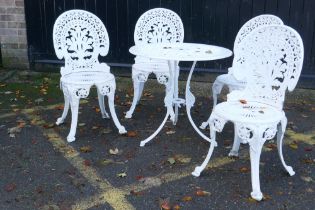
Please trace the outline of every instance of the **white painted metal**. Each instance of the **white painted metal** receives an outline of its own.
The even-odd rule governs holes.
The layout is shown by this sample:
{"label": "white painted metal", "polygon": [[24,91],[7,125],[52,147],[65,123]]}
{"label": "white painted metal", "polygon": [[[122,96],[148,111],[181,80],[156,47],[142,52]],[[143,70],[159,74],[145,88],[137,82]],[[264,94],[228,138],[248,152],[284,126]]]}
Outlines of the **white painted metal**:
{"label": "white painted metal", "polygon": [[[255,29],[262,26],[271,25],[283,25],[283,23],[281,19],[276,16],[272,15],[260,15],[251,19],[244,24],[239,31],[236,37],[234,44],[234,54],[238,54],[238,49],[243,39]],[[236,80],[232,73],[231,69],[235,68],[236,64],[234,62],[232,66],[232,67],[229,68],[228,74],[224,74],[217,77],[213,84],[212,88],[213,98],[213,105],[214,107],[217,103],[217,98],[221,91],[225,84],[226,85],[228,86],[230,92],[234,90],[240,90],[245,88],[246,82],[241,80]],[[234,61],[237,62],[239,61]]]}
{"label": "white painted metal", "polygon": [[[235,126],[235,135],[232,153],[237,156],[238,152],[239,142],[245,143],[249,143],[250,147],[251,172],[252,180],[252,191],[251,196],[257,200],[261,200],[263,196],[260,189],[259,172],[259,161],[262,148],[265,141],[274,138],[276,134],[279,154],[282,163],[284,167],[291,176],[295,174],[292,168],[285,163],[282,152],[282,142],[287,123],[287,119],[283,110],[283,106],[286,88],[291,92],[295,87],[298,81],[301,71],[303,62],[304,54],[303,42],[299,34],[293,29],[287,26],[281,25],[271,25],[258,28],[252,31],[240,44],[239,49],[233,60],[238,62],[232,73],[236,78],[247,82],[244,90],[235,90],[229,94],[227,102],[220,103],[215,106],[209,119],[206,123],[210,126],[210,137],[212,141],[216,142],[216,132],[221,132],[226,122],[229,121],[233,122]],[[198,177],[208,163],[213,151],[213,144],[211,144],[206,158],[200,167],[199,165],[192,174]]]}
{"label": "white painted metal", "polygon": [[[184,31],[183,24],[179,16],[174,12],[168,9],[160,8],[156,8],[148,11],[143,14],[138,20],[135,27],[134,36],[135,45],[138,46],[151,44],[158,43],[179,43],[183,42],[184,36]],[[166,86],[166,92],[168,88],[169,72],[169,67],[167,61],[159,59],[154,59],[141,56],[137,56],[135,59],[135,63],[132,67],[132,76],[134,88],[134,95],[132,104],[129,111],[125,115],[126,118],[131,118],[137,104],[140,100],[145,82],[147,81],[149,74],[154,73],[156,76],[158,82]],[[178,69],[175,71],[179,72],[179,68],[177,64],[176,68]],[[179,95],[177,89],[175,94]]]}
{"label": "white painted metal", "polygon": [[65,60],[65,66],[61,68],[61,73],[60,86],[64,94],[65,102],[64,110],[62,115],[56,122],[57,125],[63,123],[68,112],[69,107],[71,107],[72,118],[70,131],[66,141],[71,142],[75,140],[75,136],[77,124],[78,116],[79,100],[88,96],[91,86],[95,85],[97,89],[100,107],[103,118],[109,118],[109,114],[105,111],[104,100],[104,95],[108,96],[109,108],[114,122],[120,133],[126,133],[125,129],[119,122],[115,112],[114,104],[114,100],[116,85],[114,75],[110,73],[110,67],[104,63],[99,63],[98,56],[106,56],[109,49],[109,39],[107,31],[100,19],[91,13],[81,10],[71,10],[65,12],[58,17],[54,25],[53,32],[53,39],[55,51],[58,58]]}
{"label": "white painted metal", "polygon": [[[210,139],[201,132],[200,131],[193,121],[190,114],[190,108],[194,105],[195,99],[193,95],[190,91],[190,81],[195,65],[197,61],[203,61],[220,59],[228,57],[232,55],[232,52],[230,50],[220,47],[208,45],[201,44],[187,43],[173,43],[167,44],[164,43],[160,44],[155,44],[139,46],[135,46],[131,47],[129,51],[134,55],[146,57],[156,59],[162,59],[168,61],[169,71],[169,80],[165,98],[164,101],[167,111],[166,115],[163,121],[157,130],[149,137],[141,142],[140,146],[144,146],[144,145],[155,137],[163,127],[167,120],[169,116],[172,122],[176,122],[178,116],[178,112],[176,111],[176,107],[181,107],[181,105],[186,105],[186,109],[189,120],[193,127],[197,132],[200,135],[207,141],[212,142],[212,140]],[[178,80],[177,65],[179,61],[194,61],[186,86],[186,99],[178,98]],[[175,111],[174,112],[173,106],[175,107]]]}

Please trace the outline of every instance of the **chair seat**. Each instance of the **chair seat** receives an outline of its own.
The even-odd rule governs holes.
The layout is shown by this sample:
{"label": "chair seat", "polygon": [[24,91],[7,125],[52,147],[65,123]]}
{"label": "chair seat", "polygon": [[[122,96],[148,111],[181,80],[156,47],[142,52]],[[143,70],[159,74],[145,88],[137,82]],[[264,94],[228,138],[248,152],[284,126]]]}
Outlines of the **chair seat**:
{"label": "chair seat", "polygon": [[101,83],[105,83],[110,81],[115,80],[115,78],[113,74],[105,72],[99,71],[88,71],[90,72],[84,71],[86,72],[76,72],[67,74],[62,76],[61,78],[61,82],[64,84],[68,84],[87,85],[93,85]]}
{"label": "chair seat", "polygon": [[214,109],[214,113],[219,116],[223,118],[233,122],[244,123],[253,123],[257,124],[257,123],[261,124],[278,123],[284,116],[284,112],[273,107],[262,103],[254,102],[246,102],[246,104],[242,103],[239,101],[230,101],[228,102],[223,102],[217,105]]}
{"label": "chair seat", "polygon": [[233,75],[229,74],[222,74],[224,75],[220,75],[215,79],[218,81],[227,85],[238,86],[244,86],[245,88],[246,83],[245,81],[241,81],[236,79]]}

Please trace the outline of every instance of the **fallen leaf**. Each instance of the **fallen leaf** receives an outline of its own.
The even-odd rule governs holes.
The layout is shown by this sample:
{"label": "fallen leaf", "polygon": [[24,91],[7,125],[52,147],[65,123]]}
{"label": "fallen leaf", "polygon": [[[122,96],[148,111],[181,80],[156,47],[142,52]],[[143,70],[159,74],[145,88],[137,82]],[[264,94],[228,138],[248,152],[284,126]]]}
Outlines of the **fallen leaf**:
{"label": "fallen leaf", "polygon": [[180,210],[181,207],[177,204],[175,205],[174,205],[172,209],[175,210]]}
{"label": "fallen leaf", "polygon": [[277,148],[277,145],[273,143],[270,143],[265,146],[268,148],[273,149]]}
{"label": "fallen leaf", "polygon": [[290,148],[295,150],[298,149],[298,145],[296,143],[293,143],[289,144],[289,146]]}
{"label": "fallen leaf", "polygon": [[248,173],[250,170],[246,167],[242,167],[239,169],[241,173]]}
{"label": "fallen leaf", "polygon": [[39,194],[43,193],[44,191],[42,186],[37,186],[39,187],[36,187],[35,191]]}
{"label": "fallen leaf", "polygon": [[197,196],[207,196],[212,194],[209,192],[198,189],[195,193]]}
{"label": "fallen leaf", "polygon": [[55,123],[51,123],[49,124],[45,124],[42,126],[46,129],[52,128],[55,127],[56,124]]}
{"label": "fallen leaf", "polygon": [[238,101],[242,104],[247,104],[247,101],[243,99],[241,99]]}
{"label": "fallen leaf", "polygon": [[162,210],[170,210],[171,209],[170,204],[170,198],[164,198],[166,199],[159,198],[159,205]]}
{"label": "fallen leaf", "polygon": [[138,175],[134,178],[136,178],[136,180],[140,181],[138,180],[143,180],[144,178],[144,176]]}
{"label": "fallen leaf", "polygon": [[92,130],[95,130],[99,128],[99,126],[94,126],[93,125]]}
{"label": "fallen leaf", "polygon": [[15,190],[16,188],[16,184],[14,183],[10,183],[4,186],[6,187],[4,188],[6,192],[11,192]]}
{"label": "fallen leaf", "polygon": [[136,131],[128,131],[127,133],[127,137],[136,137],[138,135]]}
{"label": "fallen leaf", "polygon": [[7,91],[3,93],[6,95],[8,95],[14,93],[11,91]]}
{"label": "fallen leaf", "polygon": [[130,193],[131,195],[140,196],[144,195],[144,191],[139,191],[131,190]]}
{"label": "fallen leaf", "polygon": [[64,106],[63,105],[59,105],[54,108],[57,110],[63,110],[64,108]]}
{"label": "fallen leaf", "polygon": [[101,131],[102,134],[107,134],[112,132],[113,131],[109,128],[106,128],[102,130]]}
{"label": "fallen leaf", "polygon": [[175,134],[177,132],[173,130],[170,130],[165,133],[168,135]]}
{"label": "fallen leaf", "polygon": [[33,101],[38,104],[43,102],[45,100],[43,98],[39,98]]}
{"label": "fallen leaf", "polygon": [[248,202],[253,203],[257,203],[259,202],[251,197],[250,196],[247,200]]}
{"label": "fallen leaf", "polygon": [[111,155],[117,155],[119,152],[118,148],[114,148],[116,149],[110,149],[109,152]]}
{"label": "fallen leaf", "polygon": [[85,166],[91,166],[91,161],[89,160],[84,160],[83,163]]}
{"label": "fallen leaf", "polygon": [[21,128],[19,127],[11,127],[13,128],[8,128],[8,133],[10,137],[11,138],[15,138],[15,136],[16,134],[21,132]]}
{"label": "fallen leaf", "polygon": [[79,123],[78,125],[79,127],[83,127],[87,124],[85,123]]}
{"label": "fallen leaf", "polygon": [[181,154],[178,154],[174,156],[174,158],[176,161],[177,162],[181,163],[186,164],[191,162],[191,157],[188,157]]}
{"label": "fallen leaf", "polygon": [[171,164],[175,164],[176,160],[172,157],[170,159],[169,157],[167,161]]}
{"label": "fallen leaf", "polygon": [[80,151],[83,153],[88,153],[92,152],[92,147],[90,146],[82,146],[81,148],[80,146]]}
{"label": "fallen leaf", "polygon": [[263,198],[264,201],[271,200],[273,198],[269,195],[265,194],[264,193]]}
{"label": "fallen leaf", "polygon": [[306,164],[311,164],[315,163],[315,160],[314,160],[310,158],[305,158],[301,160],[303,161],[302,162]]}
{"label": "fallen leaf", "polygon": [[115,176],[122,178],[126,177],[127,176],[126,172],[121,172],[123,173],[119,173]]}
{"label": "fallen leaf", "polygon": [[305,146],[304,151],[308,152],[312,151],[312,148],[308,147],[306,147]]}
{"label": "fallen leaf", "polygon": [[102,159],[98,161],[99,164],[103,166],[109,165],[110,164],[115,163],[115,161],[111,159]]}
{"label": "fallen leaf", "polygon": [[192,197],[190,196],[184,196],[182,199],[182,201],[187,202],[192,201]]}
{"label": "fallen leaf", "polygon": [[307,182],[311,182],[314,180],[310,177],[301,176],[300,178],[304,181]]}

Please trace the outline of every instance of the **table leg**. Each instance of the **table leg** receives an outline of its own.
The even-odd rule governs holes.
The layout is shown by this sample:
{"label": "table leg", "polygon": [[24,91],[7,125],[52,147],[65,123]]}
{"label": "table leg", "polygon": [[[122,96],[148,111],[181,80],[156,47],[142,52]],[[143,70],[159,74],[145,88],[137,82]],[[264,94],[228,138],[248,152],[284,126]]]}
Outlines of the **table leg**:
{"label": "table leg", "polygon": [[[178,99],[179,94],[178,85],[179,73],[179,69],[177,68],[178,64],[176,61],[174,64],[174,98],[177,99]],[[180,106],[178,103],[174,103],[175,114],[175,118],[173,122],[173,125],[177,125],[176,124],[178,120],[178,110]]]}
{"label": "table leg", "polygon": [[157,130],[150,136],[144,140],[140,142],[140,146],[142,147],[147,143],[153,139],[161,130],[164,126],[169,116],[173,123],[175,122],[175,114],[173,108],[174,90],[174,78],[175,74],[174,74],[176,66],[176,61],[168,61],[170,72],[169,84],[170,88],[166,89],[168,90],[164,99],[164,103],[167,109],[167,111],[166,115],[164,119]]}
{"label": "table leg", "polygon": [[187,80],[186,87],[185,97],[186,101],[186,110],[188,118],[191,124],[197,133],[204,139],[211,143],[214,143],[216,147],[216,143],[217,142],[213,141],[201,132],[195,124],[193,120],[192,121],[191,112],[191,107],[193,107],[195,102],[195,98],[193,94],[191,93],[190,88],[190,83],[191,79],[195,66],[197,62],[198,61],[194,61],[193,65],[192,66]]}

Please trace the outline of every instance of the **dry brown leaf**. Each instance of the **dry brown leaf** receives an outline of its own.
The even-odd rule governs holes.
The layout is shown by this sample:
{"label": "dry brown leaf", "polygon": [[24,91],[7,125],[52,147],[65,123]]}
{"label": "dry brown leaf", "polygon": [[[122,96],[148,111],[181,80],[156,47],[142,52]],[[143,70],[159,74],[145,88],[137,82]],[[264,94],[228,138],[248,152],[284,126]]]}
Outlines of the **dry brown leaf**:
{"label": "dry brown leaf", "polygon": [[184,196],[182,199],[182,201],[187,202],[192,201],[192,197],[190,196]]}
{"label": "dry brown leaf", "polygon": [[198,189],[195,193],[197,196],[208,196],[212,194],[209,192]]}
{"label": "dry brown leaf", "polygon": [[173,206],[173,210],[180,210],[181,207],[177,204]]}
{"label": "dry brown leaf", "polygon": [[136,131],[128,131],[127,133],[127,137],[136,137],[138,135]]}
{"label": "dry brown leaf", "polygon": [[82,146],[80,149],[81,152],[84,153],[88,153],[92,152],[92,147],[90,146]]}
{"label": "dry brown leaf", "polygon": [[241,173],[247,173],[251,170],[246,167],[242,167],[239,169]]}

